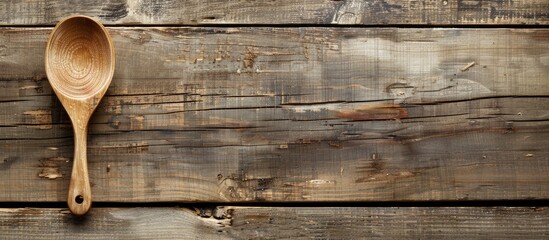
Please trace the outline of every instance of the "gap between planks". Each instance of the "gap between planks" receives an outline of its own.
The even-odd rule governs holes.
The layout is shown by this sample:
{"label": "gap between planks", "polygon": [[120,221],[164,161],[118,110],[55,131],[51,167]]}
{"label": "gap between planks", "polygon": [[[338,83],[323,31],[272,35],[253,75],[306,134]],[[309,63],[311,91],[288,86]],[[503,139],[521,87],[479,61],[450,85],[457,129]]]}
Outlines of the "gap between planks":
{"label": "gap between planks", "polygon": [[[198,24],[104,24],[105,27],[112,28],[160,28],[164,27],[168,28],[175,27],[190,27],[225,28],[251,28],[255,27],[260,28],[268,27],[279,28],[348,28],[381,29],[386,28],[396,28],[429,29],[433,28],[448,29],[454,29],[458,28],[469,29],[534,29],[543,28],[549,25],[549,24],[537,25],[505,24],[465,24],[461,25],[451,24],[391,24],[379,25],[373,24],[369,25],[337,24],[339,25],[327,24],[215,24],[202,23]],[[0,24],[0,29],[5,28],[34,28],[38,29],[43,28],[53,28],[56,24],[14,24],[12,25]]]}
{"label": "gap between planks", "polygon": [[[549,201],[543,200],[476,200],[472,201],[366,201],[318,202],[225,202],[94,202],[92,208],[168,208],[172,207],[187,208],[213,208],[221,206],[250,207],[286,207],[293,208],[310,207],[315,208],[338,207],[364,207],[368,208],[383,207],[535,207],[549,207]],[[66,202],[0,202],[0,208],[66,208]]]}

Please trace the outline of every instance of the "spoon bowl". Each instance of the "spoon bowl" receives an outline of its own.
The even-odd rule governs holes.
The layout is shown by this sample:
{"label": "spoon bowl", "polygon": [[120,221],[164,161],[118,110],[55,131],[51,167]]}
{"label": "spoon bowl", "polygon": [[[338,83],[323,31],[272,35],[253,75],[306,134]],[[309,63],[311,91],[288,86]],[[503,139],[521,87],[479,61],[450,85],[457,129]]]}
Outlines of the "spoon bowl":
{"label": "spoon bowl", "polygon": [[60,21],[53,30],[47,43],[45,57],[45,70],[52,88],[69,115],[73,126],[75,139],[74,160],[67,201],[70,211],[76,215],[84,215],[90,209],[92,200],[88,175],[86,151],[86,136],[89,119],[109,86],[114,73],[114,48],[111,37],[103,25],[93,18],[78,15],[66,18]]}

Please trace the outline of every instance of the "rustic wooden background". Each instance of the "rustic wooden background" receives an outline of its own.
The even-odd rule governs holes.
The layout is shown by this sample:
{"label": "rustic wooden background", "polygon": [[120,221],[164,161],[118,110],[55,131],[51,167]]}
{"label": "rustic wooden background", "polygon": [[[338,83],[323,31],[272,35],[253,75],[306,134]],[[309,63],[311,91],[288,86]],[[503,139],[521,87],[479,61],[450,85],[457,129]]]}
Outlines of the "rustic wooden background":
{"label": "rustic wooden background", "polygon": [[[81,239],[114,238],[131,239],[142,238],[261,239],[284,238],[342,239],[377,238],[522,238],[549,239],[549,154],[549,28],[549,0],[397,0],[157,1],[124,0],[67,2],[63,1],[28,0],[0,2],[0,239],[76,238]],[[107,25],[114,39],[116,51],[116,73],[108,93],[90,121],[88,159],[95,206],[84,220],[72,217],[64,206],[72,164],[73,137],[69,119],[53,93],[45,75],[43,59],[47,37],[58,20],[72,14],[89,14]]]}

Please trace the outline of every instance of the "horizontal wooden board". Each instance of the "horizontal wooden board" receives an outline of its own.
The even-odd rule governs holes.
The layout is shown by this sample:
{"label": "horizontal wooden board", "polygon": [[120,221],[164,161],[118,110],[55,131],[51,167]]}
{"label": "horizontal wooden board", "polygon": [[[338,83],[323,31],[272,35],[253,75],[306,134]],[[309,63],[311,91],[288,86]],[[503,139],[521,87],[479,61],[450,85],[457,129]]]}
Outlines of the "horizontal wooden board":
{"label": "horizontal wooden board", "polygon": [[[111,29],[116,49],[116,73],[109,91],[91,120],[88,155],[94,201],[136,202],[169,201],[202,201],[225,202],[263,201],[381,201],[519,199],[547,199],[549,193],[549,29],[454,29],[268,28],[115,28]],[[67,116],[51,89],[44,73],[43,55],[49,28],[9,28],[0,30],[0,190],[0,201],[65,201],[72,162],[72,130]]]}
{"label": "horizontal wooden board", "polygon": [[72,217],[66,209],[38,209],[34,208],[0,209],[0,239],[106,239],[178,239],[182,238],[189,239],[488,239],[546,239],[549,235],[549,212],[547,208],[506,207],[443,207],[439,208],[419,207],[390,208],[380,207],[369,208],[351,207],[323,207],[319,208],[301,207],[292,208],[276,207],[220,207],[212,209],[159,208],[95,208],[83,219]]}
{"label": "horizontal wooden board", "polygon": [[491,0],[377,0],[370,1],[356,0],[315,0],[237,1],[201,0],[182,1],[102,0],[80,1],[34,0],[0,2],[0,25],[51,25],[68,15],[81,14],[97,17],[103,22],[109,24],[136,25],[185,24],[340,24],[363,25],[406,24],[429,24],[438,25],[461,24],[549,24],[549,2],[545,0],[515,0],[511,1]]}

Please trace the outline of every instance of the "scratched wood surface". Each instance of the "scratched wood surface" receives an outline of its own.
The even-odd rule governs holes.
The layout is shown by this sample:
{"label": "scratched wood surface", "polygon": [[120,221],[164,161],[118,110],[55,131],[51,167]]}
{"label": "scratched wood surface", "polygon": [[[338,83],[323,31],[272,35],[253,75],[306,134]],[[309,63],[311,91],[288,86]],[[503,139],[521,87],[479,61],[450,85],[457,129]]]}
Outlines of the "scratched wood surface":
{"label": "scratched wood surface", "polygon": [[[250,28],[118,27],[110,29],[115,42],[117,66],[112,85],[90,123],[88,158],[94,201],[123,202],[184,201],[240,202],[245,201],[355,201],[541,199],[549,198],[549,79],[549,29],[501,29],[291,28],[254,27]],[[0,190],[0,201],[65,201],[73,150],[72,130],[67,116],[52,91],[44,74],[43,53],[49,28],[2,28],[0,32]]]}
{"label": "scratched wood surface", "polygon": [[549,24],[549,0],[515,0],[511,1],[497,0],[375,0],[371,1],[355,0],[316,0],[240,1],[202,0],[180,1],[104,0],[80,1],[34,0],[24,1],[0,1],[0,25],[53,25],[62,18],[72,14],[82,14],[97,17],[103,22],[109,24],[139,25],[178,24],[347,24],[370,25],[397,24],[431,24],[435,25],[466,24],[511,24],[524,25]]}
{"label": "scratched wood surface", "polygon": [[0,238],[5,239],[138,239],[319,239],[517,239],[547,239],[549,235],[549,210],[545,208],[507,207],[443,207],[439,208],[419,207],[392,208],[386,207],[367,208],[351,207],[323,207],[319,208],[303,207],[295,208],[273,207],[220,207],[213,209],[157,208],[94,208],[85,219],[76,218],[70,215],[66,209],[36,209],[32,208],[0,209]]}

